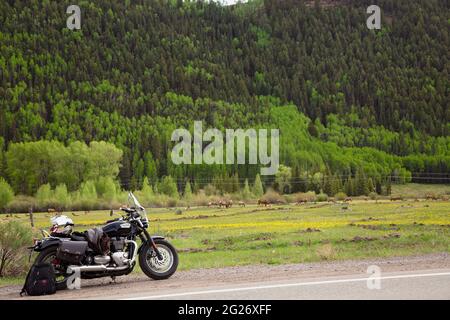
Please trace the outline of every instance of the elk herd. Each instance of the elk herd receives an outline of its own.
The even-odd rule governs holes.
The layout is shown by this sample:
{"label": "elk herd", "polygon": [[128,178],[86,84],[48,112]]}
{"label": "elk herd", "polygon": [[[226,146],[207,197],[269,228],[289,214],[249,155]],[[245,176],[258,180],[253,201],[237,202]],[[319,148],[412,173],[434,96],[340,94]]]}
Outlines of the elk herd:
{"label": "elk herd", "polygon": [[[208,203],[208,207],[229,208],[230,208],[233,206],[233,202],[232,200],[228,200],[222,199],[223,200],[213,201]],[[240,200],[239,205],[243,204],[244,208],[245,207],[245,203],[241,201]]]}

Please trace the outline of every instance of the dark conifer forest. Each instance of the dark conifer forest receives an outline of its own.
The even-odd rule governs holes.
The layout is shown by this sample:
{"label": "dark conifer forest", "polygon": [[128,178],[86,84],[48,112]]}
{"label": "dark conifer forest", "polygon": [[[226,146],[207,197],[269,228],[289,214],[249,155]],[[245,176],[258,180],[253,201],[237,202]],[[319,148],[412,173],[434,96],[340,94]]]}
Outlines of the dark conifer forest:
{"label": "dark conifer forest", "polygon": [[[260,165],[174,165],[170,159],[172,130],[182,127],[192,130],[194,121],[201,120],[205,128],[280,128],[280,163],[290,169],[291,193],[311,190],[333,194],[341,190],[350,195],[366,194],[370,191],[388,192],[391,182],[448,183],[450,176],[450,6],[447,0],[370,0],[326,1],[330,5],[322,6],[319,1],[283,0],[266,0],[225,7],[212,3],[166,0],[77,0],[82,12],[81,30],[66,29],[67,7],[75,1],[30,0],[0,0],[0,174],[16,193],[32,195],[45,183],[54,188],[63,183],[71,193],[88,182],[110,177],[125,189],[141,189],[147,180],[154,186],[164,179],[172,179],[182,193],[188,180],[195,192],[209,184],[224,192],[233,192],[243,187],[246,178],[253,184]],[[382,8],[382,30],[369,30],[366,25],[367,7],[375,3]],[[265,188],[273,184],[275,177],[262,177]]]}

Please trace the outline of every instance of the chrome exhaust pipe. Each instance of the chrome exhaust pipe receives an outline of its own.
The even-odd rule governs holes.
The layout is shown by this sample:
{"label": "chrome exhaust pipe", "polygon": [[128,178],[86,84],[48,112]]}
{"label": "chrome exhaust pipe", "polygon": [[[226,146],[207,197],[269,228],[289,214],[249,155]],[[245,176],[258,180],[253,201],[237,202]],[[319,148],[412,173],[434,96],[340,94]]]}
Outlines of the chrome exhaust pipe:
{"label": "chrome exhaust pipe", "polygon": [[78,272],[78,273],[85,272],[95,272],[106,271],[104,272],[113,271],[120,271],[125,270],[130,267],[128,265],[117,267],[108,267],[105,265],[98,265],[82,266],[72,265],[67,267],[67,273],[71,273]]}

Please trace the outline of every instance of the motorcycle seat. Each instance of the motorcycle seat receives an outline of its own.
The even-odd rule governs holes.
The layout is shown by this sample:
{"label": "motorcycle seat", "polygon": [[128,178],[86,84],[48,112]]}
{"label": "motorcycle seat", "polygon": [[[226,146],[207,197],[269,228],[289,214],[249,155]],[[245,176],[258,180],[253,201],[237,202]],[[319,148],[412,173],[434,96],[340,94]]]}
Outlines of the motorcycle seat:
{"label": "motorcycle seat", "polygon": [[71,240],[76,241],[85,241],[87,240],[85,234],[80,232],[73,232],[70,236]]}

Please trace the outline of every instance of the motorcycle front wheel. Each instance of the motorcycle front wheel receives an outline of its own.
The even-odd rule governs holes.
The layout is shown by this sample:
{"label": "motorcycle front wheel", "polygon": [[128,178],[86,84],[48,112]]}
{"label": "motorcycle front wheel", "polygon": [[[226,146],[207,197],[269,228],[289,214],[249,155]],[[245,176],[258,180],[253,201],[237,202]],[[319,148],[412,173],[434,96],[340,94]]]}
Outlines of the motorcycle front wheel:
{"label": "motorcycle front wheel", "polygon": [[165,240],[161,239],[155,239],[154,242],[158,250],[162,257],[162,259],[158,258],[151,244],[147,242],[143,246],[139,255],[139,264],[143,272],[149,277],[155,280],[162,280],[168,278],[174,274],[178,266],[178,255],[176,250],[170,243]]}

